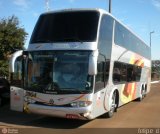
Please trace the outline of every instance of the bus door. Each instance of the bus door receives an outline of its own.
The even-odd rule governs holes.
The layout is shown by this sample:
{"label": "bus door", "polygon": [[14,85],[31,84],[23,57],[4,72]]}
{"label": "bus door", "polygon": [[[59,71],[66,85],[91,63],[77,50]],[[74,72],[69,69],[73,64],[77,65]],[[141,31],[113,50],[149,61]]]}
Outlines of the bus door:
{"label": "bus door", "polygon": [[94,88],[95,96],[96,98],[95,99],[96,101],[95,106],[97,110],[97,108],[100,109],[95,111],[95,114],[99,115],[102,114],[102,113],[105,107],[106,110],[106,86],[108,82],[109,70],[109,61],[105,60],[104,57],[103,58],[100,54],[98,58],[97,69],[97,74],[95,80],[95,90]]}

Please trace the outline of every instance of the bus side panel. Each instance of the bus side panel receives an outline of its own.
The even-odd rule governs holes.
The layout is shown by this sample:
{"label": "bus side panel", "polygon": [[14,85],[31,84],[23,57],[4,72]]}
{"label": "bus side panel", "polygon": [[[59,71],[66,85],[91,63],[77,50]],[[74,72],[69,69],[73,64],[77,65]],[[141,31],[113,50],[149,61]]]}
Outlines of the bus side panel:
{"label": "bus side panel", "polygon": [[92,114],[93,118],[95,118],[103,114],[104,112],[103,104],[104,100],[104,94],[105,96],[104,92],[105,94],[105,89],[99,91],[95,93],[94,94],[93,99],[92,103],[93,101]]}
{"label": "bus side panel", "polygon": [[16,111],[23,112],[23,107],[24,99],[23,95],[24,97],[24,90],[22,88],[14,87],[12,85],[11,89],[10,98],[10,109]]}
{"label": "bus side panel", "polygon": [[[116,87],[119,92],[119,106],[120,106],[138,98],[141,94],[141,90],[143,88],[141,87],[146,88],[146,92],[147,94],[150,90],[150,84],[151,78],[150,74],[151,70],[151,64],[150,60],[143,57],[138,54],[137,54],[122,47],[114,44],[112,50],[113,50],[112,55],[113,67],[112,65],[113,71],[112,70],[111,84],[113,80],[113,85]],[[128,81],[127,79],[128,79],[130,75],[126,76],[129,73],[123,73],[129,71],[126,69],[124,72],[124,68],[129,68],[127,67],[132,66],[141,68],[141,73],[136,75],[136,80],[132,80]],[[124,67],[117,68],[118,66],[115,67],[116,63],[118,65],[122,64]],[[117,76],[119,76],[124,80],[122,81],[118,79],[119,77]],[[114,69],[119,69],[119,71],[118,71]],[[125,81],[123,77],[123,76],[125,76]],[[116,79],[113,77],[116,76]],[[118,75],[113,75],[116,74]],[[117,78],[117,82],[116,80]],[[124,74],[126,75],[123,75]]]}
{"label": "bus side panel", "polygon": [[93,99],[94,97],[93,102],[93,109],[92,114],[94,117],[95,118],[108,112],[109,112],[109,111],[111,107],[112,97],[113,93],[117,88],[117,87],[113,85],[109,85],[109,83],[105,88],[95,93]]}
{"label": "bus side panel", "polygon": [[119,94],[119,101],[117,102],[119,102],[118,106],[121,106],[135,99],[136,97],[136,83],[129,83],[125,84],[121,84],[115,85],[115,88],[118,90]]}

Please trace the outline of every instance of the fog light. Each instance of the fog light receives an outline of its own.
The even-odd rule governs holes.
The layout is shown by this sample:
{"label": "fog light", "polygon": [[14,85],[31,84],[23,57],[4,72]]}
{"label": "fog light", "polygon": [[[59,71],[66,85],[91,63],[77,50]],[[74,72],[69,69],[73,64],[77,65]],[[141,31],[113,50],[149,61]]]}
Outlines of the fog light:
{"label": "fog light", "polygon": [[70,104],[72,105],[70,106],[74,107],[78,107],[78,103],[76,102],[74,102]]}
{"label": "fog light", "polygon": [[92,104],[92,102],[90,101],[80,101],[76,102],[72,102],[70,105],[73,107],[86,107]]}
{"label": "fog light", "polygon": [[91,112],[88,112],[83,114],[84,117],[88,117],[89,116]]}

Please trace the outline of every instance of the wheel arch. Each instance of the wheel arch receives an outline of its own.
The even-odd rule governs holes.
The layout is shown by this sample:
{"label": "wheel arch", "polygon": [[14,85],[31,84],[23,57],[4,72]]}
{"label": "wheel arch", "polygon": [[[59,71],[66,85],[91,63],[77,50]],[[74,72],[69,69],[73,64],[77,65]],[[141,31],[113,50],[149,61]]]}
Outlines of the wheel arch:
{"label": "wheel arch", "polygon": [[117,107],[116,105],[116,111],[119,106],[119,99],[120,95],[119,97],[119,91],[117,87],[116,87],[114,88],[113,88],[111,93],[110,94],[109,101],[110,101],[113,94],[116,93],[116,103]]}

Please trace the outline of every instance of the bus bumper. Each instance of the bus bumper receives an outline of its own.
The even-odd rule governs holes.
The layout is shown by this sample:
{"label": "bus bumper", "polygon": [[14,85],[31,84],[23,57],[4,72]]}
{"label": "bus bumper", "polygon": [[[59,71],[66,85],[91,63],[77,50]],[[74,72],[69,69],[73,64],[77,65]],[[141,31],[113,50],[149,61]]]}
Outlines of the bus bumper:
{"label": "bus bumper", "polygon": [[51,116],[58,117],[73,119],[89,120],[94,118],[92,116],[91,113],[91,106],[85,107],[80,107],[76,108],[70,107],[60,107],[48,106],[33,104],[28,104],[27,108],[29,113],[34,113],[38,114]]}

